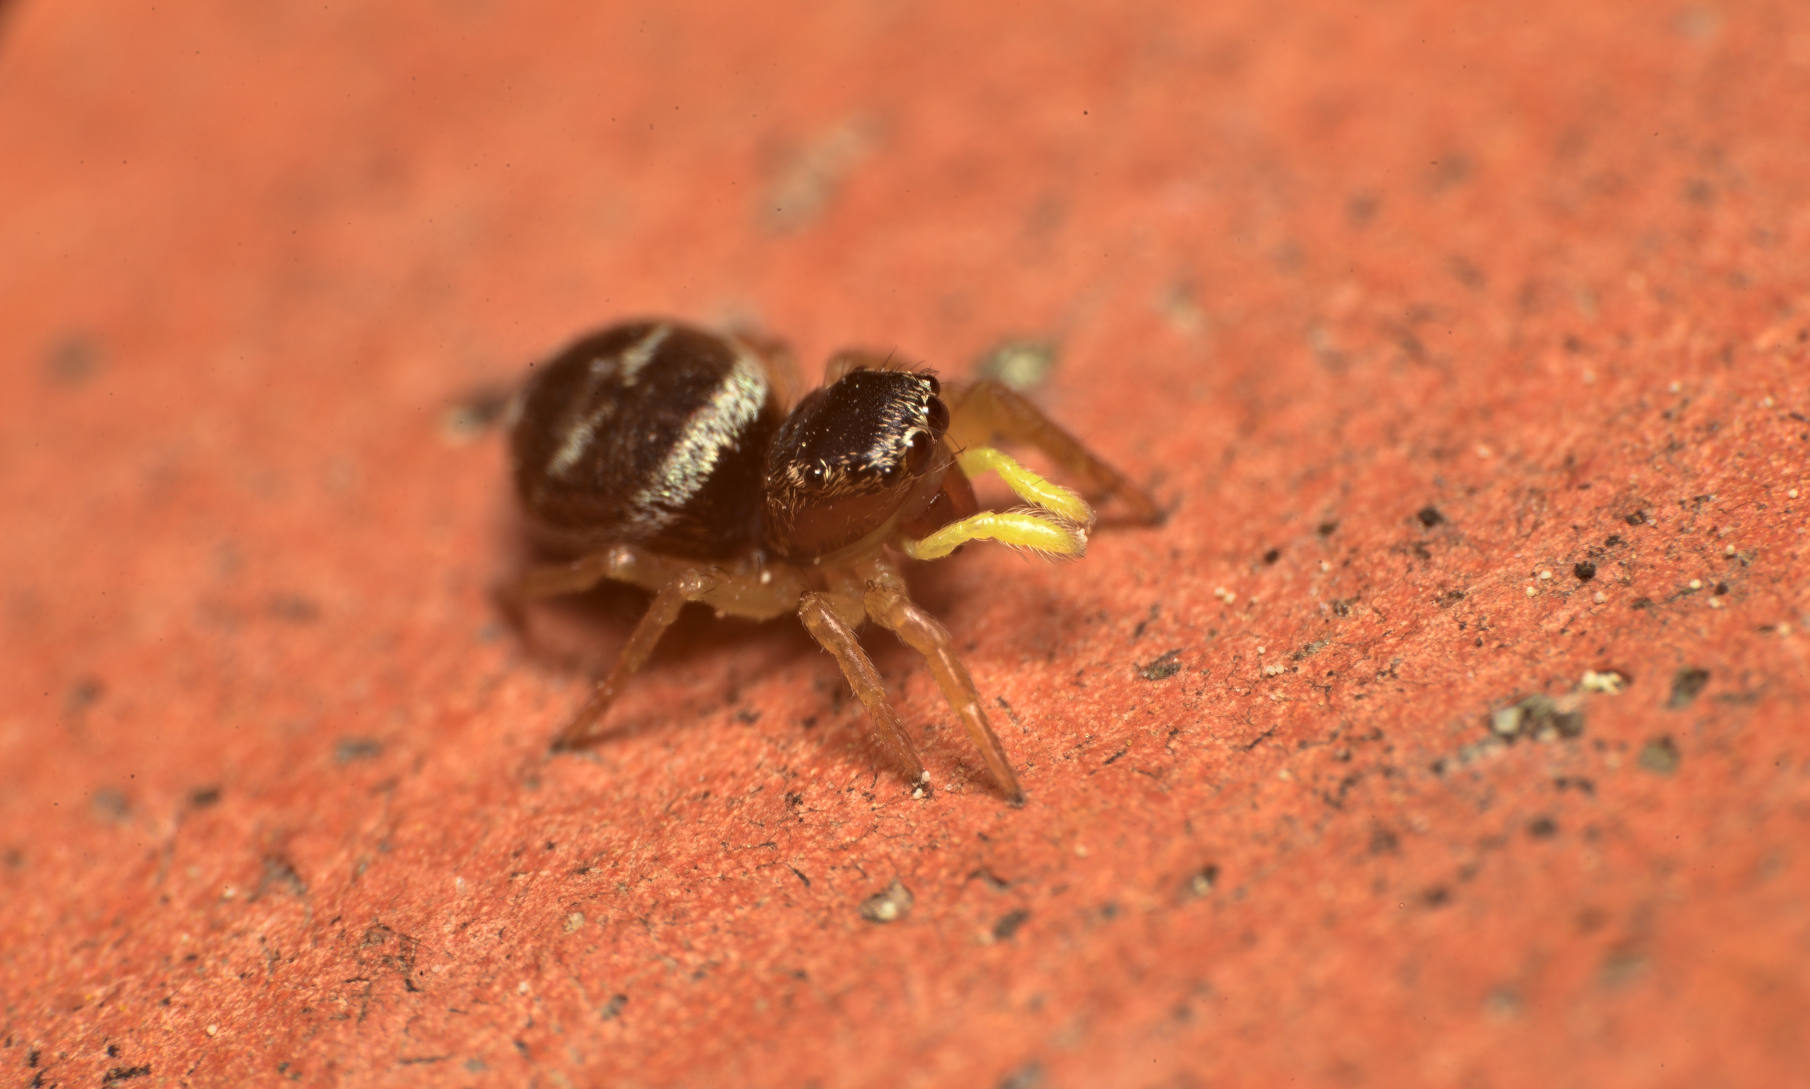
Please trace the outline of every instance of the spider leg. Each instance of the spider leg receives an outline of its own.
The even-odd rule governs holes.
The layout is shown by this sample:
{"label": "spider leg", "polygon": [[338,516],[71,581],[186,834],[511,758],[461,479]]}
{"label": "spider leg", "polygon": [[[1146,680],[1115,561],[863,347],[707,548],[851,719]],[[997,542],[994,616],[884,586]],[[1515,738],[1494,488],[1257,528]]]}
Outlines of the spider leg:
{"label": "spider leg", "polygon": [[988,539],[1053,557],[1079,557],[1085,552],[1086,530],[1080,525],[1032,511],[983,511],[942,527],[920,539],[900,538],[897,546],[911,559],[928,560],[947,556],[958,546],[970,540]]}
{"label": "spider leg", "polygon": [[798,611],[801,621],[815,640],[835,657],[851,688],[867,710],[878,739],[907,774],[916,795],[929,792],[929,778],[910,738],[889,701],[882,680],[870,659],[860,645],[854,628],[841,617],[833,606],[831,596],[820,591],[803,594]]}
{"label": "spider leg", "polygon": [[534,640],[526,609],[530,603],[543,598],[582,592],[588,590],[610,577],[608,558],[605,553],[592,553],[567,562],[535,564],[511,580],[493,585],[490,592],[493,603],[509,626],[524,643],[533,646]]}
{"label": "spider leg", "polygon": [[1090,528],[1096,516],[1089,504],[1076,493],[1033,472],[1002,451],[990,446],[973,446],[961,450],[956,460],[969,479],[989,470],[996,473],[1021,499],[1079,525]]}
{"label": "spider leg", "polygon": [[864,600],[867,613],[924,658],[951,709],[957,714],[999,787],[1013,804],[1022,802],[1025,796],[1005,753],[988,720],[972,678],[956,654],[952,638],[944,626],[909,598],[901,578],[895,572],[883,571],[867,583]]}
{"label": "spider leg", "polygon": [[661,588],[640,619],[606,675],[597,684],[588,700],[559,733],[552,744],[553,752],[566,751],[582,747],[598,738],[597,725],[629,677],[645,663],[661,637],[676,619],[685,602],[696,597],[705,589],[706,581],[700,573],[692,571]]}
{"label": "spider leg", "polygon": [[996,437],[1033,446],[1083,482],[1083,493],[1100,500],[1116,496],[1133,522],[1158,523],[1164,515],[1149,492],[1100,458],[1023,396],[994,379],[983,379],[958,386],[952,382],[943,395],[952,415],[947,439],[956,448],[988,446]]}
{"label": "spider leg", "polygon": [[533,565],[513,583],[495,589],[496,600],[515,627],[526,637],[525,606],[533,600],[585,591],[608,579],[651,589],[655,595],[606,675],[600,680],[586,703],[558,734],[552,746],[556,752],[581,747],[598,738],[597,725],[628,678],[642,666],[687,601],[702,602],[719,613],[763,621],[791,610],[801,589],[797,575],[783,568],[728,571],[656,554],[633,545],[617,544],[566,561]]}
{"label": "spider leg", "polygon": [[682,567],[661,561],[630,546],[613,546],[583,554],[569,560],[533,564],[512,580],[492,587],[491,598],[508,624],[524,642],[533,645],[532,630],[528,622],[527,606],[534,601],[584,592],[607,580],[625,581],[654,591],[678,576]]}

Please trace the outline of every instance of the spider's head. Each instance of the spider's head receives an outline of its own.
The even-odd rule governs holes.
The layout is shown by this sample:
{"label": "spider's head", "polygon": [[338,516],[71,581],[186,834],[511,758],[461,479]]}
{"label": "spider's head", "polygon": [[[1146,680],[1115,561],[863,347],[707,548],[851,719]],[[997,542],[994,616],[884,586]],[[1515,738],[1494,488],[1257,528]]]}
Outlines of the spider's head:
{"label": "spider's head", "polygon": [[935,499],[954,460],[943,440],[950,418],[935,377],[925,372],[856,369],[804,398],[785,419],[770,445],[765,470],[765,545],[776,555],[795,562],[815,560],[869,540],[884,540],[891,528],[917,518]]}

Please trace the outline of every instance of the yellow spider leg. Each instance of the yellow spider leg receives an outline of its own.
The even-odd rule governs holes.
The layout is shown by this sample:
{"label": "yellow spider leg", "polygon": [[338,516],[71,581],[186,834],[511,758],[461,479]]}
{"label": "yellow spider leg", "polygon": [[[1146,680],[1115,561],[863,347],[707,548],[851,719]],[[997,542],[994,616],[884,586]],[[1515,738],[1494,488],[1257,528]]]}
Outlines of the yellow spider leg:
{"label": "yellow spider leg", "polygon": [[1082,526],[1030,511],[984,511],[944,526],[922,539],[901,541],[899,546],[907,556],[921,561],[948,556],[956,547],[970,540],[991,539],[1004,544],[1054,556],[1079,557],[1085,552],[1086,529]]}
{"label": "yellow spider leg", "polygon": [[956,456],[962,471],[971,477],[987,471],[995,472],[1011,490],[1027,502],[1044,509],[1080,526],[1092,526],[1095,516],[1088,503],[1078,494],[1035,473],[999,449],[986,446],[976,446],[964,450]]}

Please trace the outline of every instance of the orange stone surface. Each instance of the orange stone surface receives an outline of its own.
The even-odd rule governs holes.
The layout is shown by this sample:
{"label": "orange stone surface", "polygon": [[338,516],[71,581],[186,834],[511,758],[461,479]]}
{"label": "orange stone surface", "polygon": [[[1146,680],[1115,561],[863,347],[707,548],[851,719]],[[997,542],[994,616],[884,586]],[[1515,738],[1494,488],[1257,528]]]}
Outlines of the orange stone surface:
{"label": "orange stone surface", "polygon": [[[23,0],[0,23],[0,404],[0,1079],[11,1085],[1192,1087],[1213,1085],[1786,1086],[1810,1063],[1810,547],[1810,10],[1799,3],[1286,4],[643,4],[129,5]],[[536,651],[502,623],[487,594],[520,561],[500,442],[460,413],[585,328],[648,312],[787,336],[809,368],[843,344],[881,346],[965,376],[1021,345],[1033,397],[1173,508],[1163,528],[1103,527],[1083,561],[1055,566],[982,545],[913,572],[917,595],[953,629],[1030,796],[1004,805],[921,665],[882,632],[868,641],[939,787],[917,801],[874,745],[834,665],[797,627],[685,618],[613,711],[614,735],[586,755],[548,756],[547,743],[626,635],[642,599],[624,588],[535,612]]]}

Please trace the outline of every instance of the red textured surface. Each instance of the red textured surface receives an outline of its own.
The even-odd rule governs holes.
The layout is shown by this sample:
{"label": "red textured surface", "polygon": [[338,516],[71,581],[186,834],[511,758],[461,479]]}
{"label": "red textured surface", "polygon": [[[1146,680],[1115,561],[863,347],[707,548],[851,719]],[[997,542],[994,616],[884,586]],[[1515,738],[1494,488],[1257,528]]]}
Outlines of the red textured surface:
{"label": "red textured surface", "polygon": [[[733,16],[696,2],[588,14],[568,5],[108,6],[23,3],[0,37],[0,345],[0,633],[0,1063],[9,1084],[610,1085],[1785,1085],[1803,1072],[1810,928],[1806,510],[1810,505],[1810,145],[1802,139],[1810,18],[1801,4],[1127,4],[960,13],[969,4],[851,4]],[[980,548],[920,573],[919,593],[957,633],[1031,795],[1019,811],[992,796],[924,672],[882,638],[871,642],[943,790],[919,803],[878,760],[832,665],[797,630],[686,622],[615,711],[621,734],[588,757],[546,758],[545,743],[584,691],[583,673],[531,658],[498,624],[485,590],[511,561],[499,444],[450,437],[446,407],[596,322],[645,311],[761,324],[814,360],[843,343],[891,345],[959,374],[1002,337],[1054,340],[1061,360],[1037,398],[1176,507],[1168,527],[1101,535],[1081,565],[1048,566]],[[1541,693],[1581,712],[1581,736],[1491,742],[1489,713]],[[635,600],[549,620],[593,664],[621,643]],[[860,905],[898,879],[914,896],[902,921],[870,923]],[[1629,677],[1621,693],[1574,693],[1588,669]]]}

